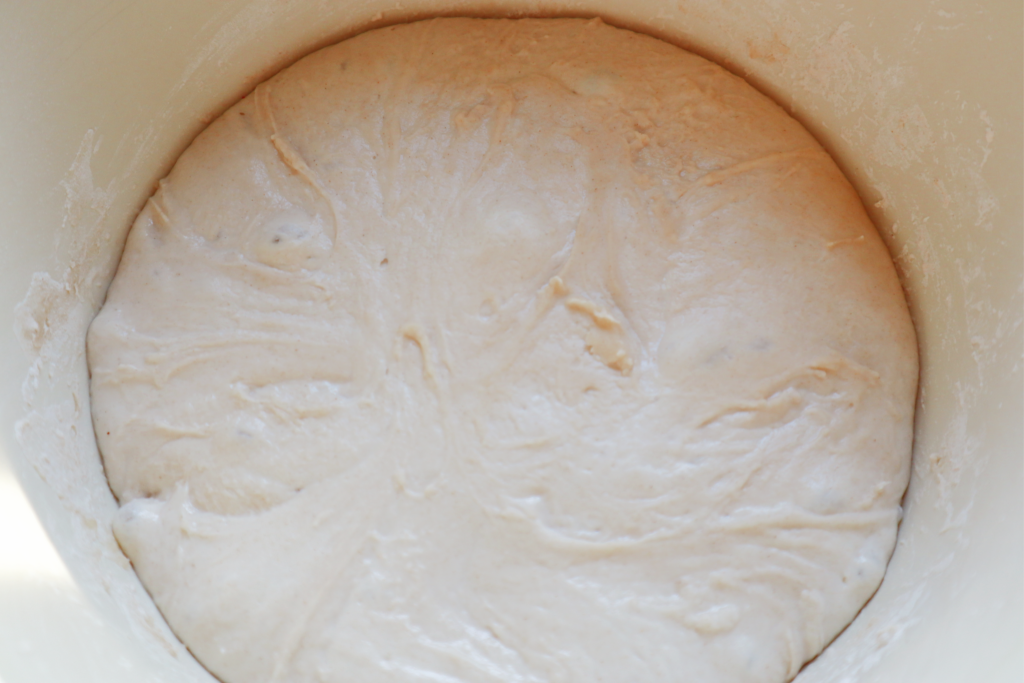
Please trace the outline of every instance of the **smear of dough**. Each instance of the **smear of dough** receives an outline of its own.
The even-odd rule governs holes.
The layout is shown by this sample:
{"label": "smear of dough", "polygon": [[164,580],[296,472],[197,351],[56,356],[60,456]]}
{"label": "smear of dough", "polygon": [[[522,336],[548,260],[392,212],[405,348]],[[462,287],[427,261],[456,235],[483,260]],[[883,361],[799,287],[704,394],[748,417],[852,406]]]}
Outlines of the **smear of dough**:
{"label": "smear of dough", "polygon": [[852,189],[810,136],[774,104],[716,65],[651,38],[585,20],[441,20],[380,29],[315,53],[264,84],[200,134],[139,216],[88,345],[94,422],[110,483],[121,504],[116,536],[173,629],[206,666],[225,681],[762,682],[784,682],[833,638],[876,589],[892,549],[908,471],[917,365],[914,335],[890,259]]}

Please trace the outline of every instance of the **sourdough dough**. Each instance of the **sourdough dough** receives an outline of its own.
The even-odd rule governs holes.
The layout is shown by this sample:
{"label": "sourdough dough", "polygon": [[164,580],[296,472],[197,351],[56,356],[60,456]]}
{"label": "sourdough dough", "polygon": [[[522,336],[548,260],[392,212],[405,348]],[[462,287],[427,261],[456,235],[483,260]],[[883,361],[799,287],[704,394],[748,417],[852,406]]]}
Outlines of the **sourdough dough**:
{"label": "sourdough dough", "polygon": [[917,364],[914,334],[890,258],[849,184],[805,129],[747,84],[707,61],[657,40],[592,21],[444,19],[376,30],[311,55],[257,88],[200,135],[138,216],[119,270],[88,339],[94,421],[111,486],[122,506],[115,522],[117,538],[173,629],[207,668],[227,682],[779,682],[791,677],[847,624],[879,584],[892,548],[908,473]]}

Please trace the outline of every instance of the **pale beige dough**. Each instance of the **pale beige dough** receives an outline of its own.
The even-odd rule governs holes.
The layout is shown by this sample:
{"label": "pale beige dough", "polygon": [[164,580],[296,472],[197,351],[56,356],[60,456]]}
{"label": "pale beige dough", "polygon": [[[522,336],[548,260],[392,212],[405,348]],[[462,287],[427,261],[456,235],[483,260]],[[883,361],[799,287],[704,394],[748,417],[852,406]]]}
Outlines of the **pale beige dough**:
{"label": "pale beige dough", "polygon": [[256,89],[197,137],[138,217],[108,297],[88,336],[94,422],[111,486],[121,503],[116,536],[173,629],[206,666],[225,681],[652,683],[784,682],[848,623],[879,584],[894,542],[909,465],[917,365],[914,333],[891,260],[852,188],[811,136],[772,102],[710,62],[649,37],[586,21],[444,19],[376,30],[312,54]]}

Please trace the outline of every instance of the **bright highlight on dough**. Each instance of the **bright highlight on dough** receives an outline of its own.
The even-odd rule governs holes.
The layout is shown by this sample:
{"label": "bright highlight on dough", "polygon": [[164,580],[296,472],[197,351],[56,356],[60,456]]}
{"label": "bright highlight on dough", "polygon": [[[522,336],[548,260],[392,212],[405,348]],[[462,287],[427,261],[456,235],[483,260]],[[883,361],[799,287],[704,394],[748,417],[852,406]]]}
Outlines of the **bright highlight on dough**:
{"label": "bright highlight on dough", "polygon": [[909,467],[917,362],[914,333],[891,260],[850,185],[810,135],[772,102],[710,62],[657,40],[592,21],[442,19],[372,31],[309,56],[257,88],[199,135],[136,219],[118,273],[88,338],[94,422],[110,483],[121,504],[115,535],[171,626],[205,666],[226,682],[779,683],[791,677],[848,623],[877,587],[892,549]]}

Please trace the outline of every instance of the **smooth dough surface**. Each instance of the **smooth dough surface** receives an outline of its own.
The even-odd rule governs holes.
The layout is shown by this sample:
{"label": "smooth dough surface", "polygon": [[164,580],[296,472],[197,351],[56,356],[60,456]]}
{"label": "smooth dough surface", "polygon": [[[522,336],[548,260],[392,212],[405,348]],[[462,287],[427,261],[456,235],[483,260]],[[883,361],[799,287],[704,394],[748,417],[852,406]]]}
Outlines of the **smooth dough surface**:
{"label": "smooth dough surface", "polygon": [[709,62],[663,42],[594,21],[443,19],[379,29],[314,53],[257,88],[198,136],[137,218],[111,291],[88,336],[94,422],[110,483],[122,506],[115,523],[117,538],[173,629],[205,666],[228,682],[778,683],[791,677],[847,624],[878,586],[893,546],[909,467],[917,361],[914,333],[892,263],[857,196],[826,153],[799,124],[741,80]]}

